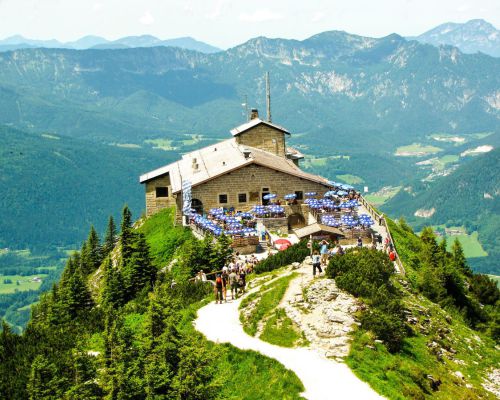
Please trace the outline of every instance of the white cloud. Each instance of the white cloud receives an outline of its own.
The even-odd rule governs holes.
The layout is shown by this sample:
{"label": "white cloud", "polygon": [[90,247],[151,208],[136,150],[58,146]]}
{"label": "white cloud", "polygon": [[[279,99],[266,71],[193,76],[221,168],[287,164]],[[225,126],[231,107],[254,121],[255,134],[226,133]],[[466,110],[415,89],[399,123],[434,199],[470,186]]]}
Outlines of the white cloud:
{"label": "white cloud", "polygon": [[255,23],[264,22],[275,20],[283,19],[284,17],[283,15],[276,13],[268,9],[258,9],[251,13],[246,13],[240,14],[239,19],[245,22],[251,22]]}
{"label": "white cloud", "polygon": [[155,22],[154,18],[149,10],[145,12],[139,20],[140,23],[144,25],[150,25],[154,23]]}
{"label": "white cloud", "polygon": [[214,8],[207,14],[204,16],[209,19],[215,19],[219,17],[221,15],[223,6],[225,2],[224,0],[218,0],[215,4]]}
{"label": "white cloud", "polygon": [[458,7],[457,11],[461,13],[468,11],[470,9],[470,5],[464,4],[462,4],[462,5]]}
{"label": "white cloud", "polygon": [[316,12],[311,19],[311,22],[318,22],[323,19],[324,19],[326,15],[325,14],[324,12]]}
{"label": "white cloud", "polygon": [[97,12],[101,10],[103,7],[103,3],[99,2],[95,2],[97,3],[94,3],[93,7],[93,11]]}

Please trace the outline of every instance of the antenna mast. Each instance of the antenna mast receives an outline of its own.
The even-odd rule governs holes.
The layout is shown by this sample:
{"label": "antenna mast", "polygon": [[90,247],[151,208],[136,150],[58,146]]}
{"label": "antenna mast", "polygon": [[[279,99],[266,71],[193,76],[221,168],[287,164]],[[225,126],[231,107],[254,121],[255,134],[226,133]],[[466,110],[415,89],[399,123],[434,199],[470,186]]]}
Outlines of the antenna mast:
{"label": "antenna mast", "polygon": [[266,72],[266,95],[267,115],[267,120],[268,122],[272,122],[271,113],[271,102],[270,87],[269,72]]}
{"label": "antenna mast", "polygon": [[245,120],[248,121],[249,121],[249,116],[248,105],[248,101],[246,93],[244,96],[244,103],[242,105],[244,106],[245,114]]}

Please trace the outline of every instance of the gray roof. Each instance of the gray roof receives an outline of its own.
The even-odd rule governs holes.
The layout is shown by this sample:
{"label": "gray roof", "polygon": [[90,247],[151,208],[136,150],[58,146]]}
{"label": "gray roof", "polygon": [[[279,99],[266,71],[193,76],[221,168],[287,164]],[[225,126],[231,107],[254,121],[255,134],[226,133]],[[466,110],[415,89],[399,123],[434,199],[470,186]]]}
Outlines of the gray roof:
{"label": "gray roof", "polygon": [[[183,181],[190,180],[192,187],[242,167],[253,164],[261,165],[278,171],[322,184],[329,188],[328,180],[322,177],[304,172],[290,160],[266,151],[245,145],[240,145],[232,138],[183,155],[181,160],[141,175],[140,182],[144,183],[152,179],[169,174],[173,193],[181,191]],[[244,153],[251,152],[247,158]],[[198,168],[193,168],[194,164]]]}
{"label": "gray roof", "polygon": [[328,226],[323,224],[317,223],[312,224],[295,230],[295,233],[299,239],[306,237],[310,235],[313,235],[319,232],[325,232],[335,234],[340,236],[344,236],[343,232],[336,228]]}
{"label": "gray roof", "polygon": [[289,135],[290,135],[290,132],[283,127],[280,126],[267,121],[264,121],[259,118],[255,118],[237,127],[233,128],[230,132],[233,136],[237,136],[246,131],[258,125],[263,124],[283,132]]}

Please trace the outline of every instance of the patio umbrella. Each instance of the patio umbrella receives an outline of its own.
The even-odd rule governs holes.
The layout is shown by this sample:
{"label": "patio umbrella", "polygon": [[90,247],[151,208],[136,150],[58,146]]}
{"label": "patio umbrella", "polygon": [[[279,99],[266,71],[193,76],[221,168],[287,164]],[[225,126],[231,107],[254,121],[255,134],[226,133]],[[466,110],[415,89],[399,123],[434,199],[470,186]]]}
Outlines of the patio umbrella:
{"label": "patio umbrella", "polygon": [[291,244],[283,244],[279,246],[278,249],[280,251],[281,251],[285,250],[291,246]]}
{"label": "patio umbrella", "polygon": [[336,195],[336,192],[334,191],[327,191],[324,195],[324,197],[332,197]]}
{"label": "patio umbrella", "polygon": [[287,200],[291,200],[296,198],[298,196],[294,193],[290,193],[292,194],[288,194],[284,196],[284,199]]}
{"label": "patio umbrella", "polygon": [[308,197],[317,195],[317,192],[307,192],[306,191],[305,196],[309,196]]}
{"label": "patio umbrella", "polygon": [[276,245],[281,245],[286,244],[290,246],[291,246],[291,242],[290,241],[286,239],[280,238],[281,239],[277,239],[274,243]]}
{"label": "patio umbrella", "polygon": [[273,193],[270,193],[265,195],[264,194],[263,199],[268,200],[273,199],[277,197],[277,195]]}

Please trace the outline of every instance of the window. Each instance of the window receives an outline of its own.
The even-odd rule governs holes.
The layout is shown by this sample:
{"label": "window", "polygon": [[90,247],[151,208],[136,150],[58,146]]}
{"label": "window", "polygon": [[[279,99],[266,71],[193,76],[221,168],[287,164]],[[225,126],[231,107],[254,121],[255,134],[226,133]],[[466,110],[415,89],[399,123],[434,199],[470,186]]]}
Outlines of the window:
{"label": "window", "polygon": [[157,198],[162,197],[168,197],[168,187],[156,187],[156,196]]}
{"label": "window", "polygon": [[295,191],[297,201],[298,200],[302,200],[303,198],[303,191]]}
{"label": "window", "polygon": [[246,203],[247,201],[247,194],[245,193],[242,193],[238,194],[238,202],[241,203]]}
{"label": "window", "polygon": [[227,204],[228,202],[228,195],[226,194],[219,194],[219,204]]}
{"label": "window", "polygon": [[269,192],[269,188],[262,188],[262,191],[265,192]]}

